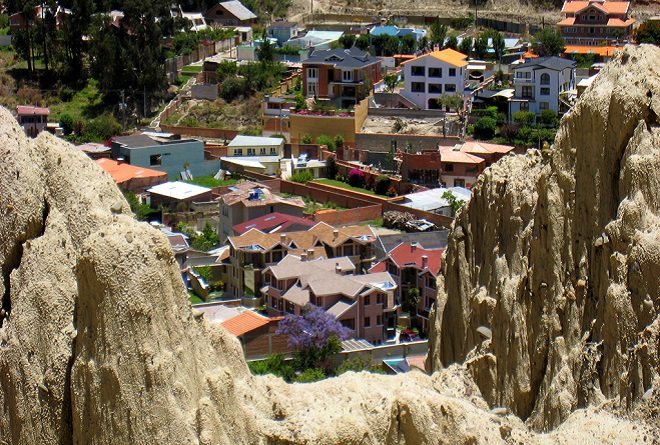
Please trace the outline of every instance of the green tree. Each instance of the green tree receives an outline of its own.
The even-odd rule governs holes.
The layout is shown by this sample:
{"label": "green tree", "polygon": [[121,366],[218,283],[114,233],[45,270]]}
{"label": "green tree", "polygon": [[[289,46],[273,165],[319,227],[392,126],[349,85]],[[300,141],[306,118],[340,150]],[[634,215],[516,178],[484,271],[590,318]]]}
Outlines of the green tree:
{"label": "green tree", "polygon": [[408,34],[403,36],[400,43],[401,53],[404,54],[414,54],[417,48],[417,42],[415,38],[412,34]]}
{"label": "green tree", "polygon": [[399,49],[400,43],[399,39],[397,37],[385,34],[383,34],[373,37],[373,43],[375,51],[377,56],[385,56],[387,57],[392,56],[397,53]]}
{"label": "green tree", "polygon": [[114,136],[122,133],[122,125],[116,120],[112,114],[108,113],[105,113],[87,122],[84,126],[83,137],[86,141],[90,141],[104,143]]}
{"label": "green tree", "polygon": [[545,126],[550,127],[556,127],[559,122],[556,111],[548,109],[544,109],[537,118],[538,123]]}
{"label": "green tree", "polygon": [[390,74],[385,74],[383,77],[383,81],[386,86],[388,90],[388,91],[393,92],[398,82],[398,75],[393,73],[388,73]]}
{"label": "green tree", "polygon": [[448,48],[456,50],[458,46],[458,40],[456,36],[454,35],[452,35],[447,38],[445,43],[445,47]]}
{"label": "green tree", "polygon": [[505,46],[505,41],[502,35],[499,31],[492,29],[487,30],[483,33],[489,38],[492,39],[492,46],[494,51],[494,55],[496,60],[500,61],[502,56],[504,53],[506,45]]}
{"label": "green tree", "polygon": [[209,251],[213,249],[218,243],[218,237],[216,231],[208,220],[202,230],[202,234],[193,240],[192,247],[197,250],[204,251]]}
{"label": "green tree", "polygon": [[263,38],[260,47],[256,50],[256,54],[259,61],[267,63],[275,61],[275,49],[268,38]]}
{"label": "green tree", "polygon": [[384,175],[379,175],[376,180],[374,190],[376,194],[382,195],[386,195],[387,191],[389,190],[390,184],[391,182],[389,177]]}
{"label": "green tree", "polygon": [[326,160],[326,174],[329,179],[335,179],[336,176],[338,172],[338,168],[336,160],[336,156],[334,154],[330,154]]}
{"label": "green tree", "polygon": [[472,50],[473,44],[473,39],[470,37],[466,36],[460,43],[458,47],[458,51],[461,53],[469,56]]}
{"label": "green tree", "polygon": [[336,136],[335,134],[334,140],[335,148],[343,148],[345,143],[345,140],[343,136],[344,135],[338,134]]}
{"label": "green tree", "polygon": [[442,198],[447,200],[450,204],[452,210],[452,216],[454,216],[458,210],[462,207],[465,202],[464,200],[460,200],[456,198],[456,197],[451,191],[447,190],[447,191],[443,193]]}
{"label": "green tree", "polygon": [[148,204],[144,204],[139,201],[134,192],[130,191],[131,192],[123,192],[125,198],[129,204],[131,210],[135,216],[139,221],[147,221],[153,210]]}
{"label": "green tree", "polygon": [[238,66],[235,61],[223,60],[218,64],[218,68],[216,70],[216,83],[222,83],[227,77],[234,76],[238,74]]}
{"label": "green tree", "polygon": [[314,179],[313,174],[308,170],[303,170],[291,176],[290,181],[297,182],[297,183],[306,184]]}
{"label": "green tree", "polygon": [[310,134],[308,133],[307,133],[301,138],[301,142],[304,144],[308,144],[312,143],[312,138]]}
{"label": "green tree", "polygon": [[65,63],[63,64],[65,77],[71,79],[78,77],[83,71],[83,64],[85,57],[84,51],[85,47],[84,37],[89,35],[90,24],[92,23],[92,15],[95,10],[95,4],[93,0],[73,0],[71,6],[71,13],[64,22],[63,27],[63,42]]}
{"label": "green tree", "polygon": [[326,135],[321,135],[316,139],[315,143],[318,145],[326,145],[328,150],[331,151],[335,151],[336,147],[335,142],[332,138]]}
{"label": "green tree", "polygon": [[429,42],[431,46],[439,45],[441,47],[443,46],[447,33],[447,26],[441,23],[439,17],[430,26],[429,38]]}
{"label": "green tree", "polygon": [[482,33],[479,37],[475,39],[474,46],[474,50],[477,58],[482,60],[486,57],[488,49],[488,37],[486,33]]}
{"label": "green tree", "polygon": [[439,99],[441,104],[448,110],[454,110],[458,112],[462,111],[464,101],[463,97],[459,94],[453,94],[443,93]]}
{"label": "green tree", "polygon": [[474,133],[475,137],[486,140],[492,138],[497,130],[497,120],[490,117],[483,117],[477,121],[474,125]]}
{"label": "green tree", "polygon": [[363,34],[358,37],[355,42],[355,46],[359,49],[363,51],[367,51],[370,49],[371,45],[370,36],[365,34]]}
{"label": "green tree", "polygon": [[559,30],[554,30],[549,27],[541,29],[536,35],[533,36],[532,45],[534,52],[540,56],[557,56],[564,52],[565,48],[565,42]]}
{"label": "green tree", "polygon": [[532,125],[535,121],[536,117],[535,113],[531,112],[523,111],[520,111],[513,113],[512,117],[515,122],[523,126],[528,126]]}
{"label": "green tree", "polygon": [[338,40],[339,44],[342,45],[343,48],[347,49],[352,48],[355,44],[356,40],[356,36],[352,34],[343,34]]}
{"label": "green tree", "polygon": [[60,117],[59,123],[64,135],[67,136],[71,134],[73,130],[73,126],[74,120],[72,116],[67,113],[62,113]]}

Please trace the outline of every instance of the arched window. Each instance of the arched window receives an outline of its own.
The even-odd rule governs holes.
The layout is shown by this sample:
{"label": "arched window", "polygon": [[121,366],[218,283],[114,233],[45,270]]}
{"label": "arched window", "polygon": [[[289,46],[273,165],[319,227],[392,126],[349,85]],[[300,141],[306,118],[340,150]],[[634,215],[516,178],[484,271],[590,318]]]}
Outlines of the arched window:
{"label": "arched window", "polygon": [[550,83],[550,78],[549,74],[545,73],[541,75],[540,81],[541,85],[549,85]]}

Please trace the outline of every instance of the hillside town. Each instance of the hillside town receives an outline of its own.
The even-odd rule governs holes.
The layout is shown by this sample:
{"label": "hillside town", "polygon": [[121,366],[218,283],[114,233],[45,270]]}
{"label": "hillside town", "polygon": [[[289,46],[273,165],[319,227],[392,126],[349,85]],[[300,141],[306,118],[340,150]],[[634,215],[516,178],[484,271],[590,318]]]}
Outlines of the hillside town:
{"label": "hillside town", "polygon": [[[542,26],[473,18],[411,17],[361,17],[353,21],[315,23],[313,16],[296,21],[250,9],[238,0],[229,0],[203,10],[185,10],[179,4],[167,10],[172,34],[158,37],[168,56],[148,68],[146,56],[134,67],[106,39],[131,41],[144,25],[122,10],[98,11],[94,19],[98,29],[85,42],[105,42],[109,46],[80,65],[93,72],[104,57],[116,56],[123,71],[98,77],[78,90],[63,86],[69,99],[58,102],[21,85],[12,105],[17,120],[30,138],[47,131],[72,142],[96,163],[99,175],[110,174],[138,217],[168,238],[194,309],[238,338],[249,361],[295,356],[301,345],[291,341],[290,320],[304,319],[309,312],[338,322],[336,353],[354,357],[357,350],[389,374],[425,369],[427,342],[448,230],[487,168],[509,155],[550,148],[560,121],[615,53],[636,40],[638,28],[650,35],[657,25],[652,18],[640,25],[633,16],[630,1],[565,0],[559,22]],[[55,74],[59,68],[53,44],[38,42],[48,25],[68,36],[78,13],[54,2],[6,10],[8,32],[0,38],[5,52],[12,44],[31,79],[40,69]],[[107,98],[94,106],[111,110],[92,118],[74,106],[80,94],[80,107],[90,107],[92,87]]]}

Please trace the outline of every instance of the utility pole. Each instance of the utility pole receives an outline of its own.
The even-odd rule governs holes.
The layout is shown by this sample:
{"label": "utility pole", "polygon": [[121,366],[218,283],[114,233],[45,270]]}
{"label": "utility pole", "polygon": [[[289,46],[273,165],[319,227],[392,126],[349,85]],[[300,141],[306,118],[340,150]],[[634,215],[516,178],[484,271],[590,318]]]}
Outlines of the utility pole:
{"label": "utility pole", "polygon": [[125,133],[126,129],[126,107],[125,96],[125,92],[122,88],[121,93],[121,104],[120,106],[122,110],[123,114],[122,118],[123,126],[123,130]]}

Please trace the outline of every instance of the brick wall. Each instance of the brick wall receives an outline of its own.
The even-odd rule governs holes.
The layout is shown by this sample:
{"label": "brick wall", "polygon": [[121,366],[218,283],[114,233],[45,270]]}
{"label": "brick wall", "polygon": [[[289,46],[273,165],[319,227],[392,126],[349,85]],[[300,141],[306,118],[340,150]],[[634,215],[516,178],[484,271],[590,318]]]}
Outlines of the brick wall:
{"label": "brick wall", "polygon": [[449,137],[408,134],[372,133],[355,133],[355,144],[359,149],[380,152],[389,152],[392,146],[392,141],[396,141],[396,147],[404,152],[410,142],[414,151],[437,149],[438,145],[443,146],[453,146],[461,142],[459,138],[448,136]]}

